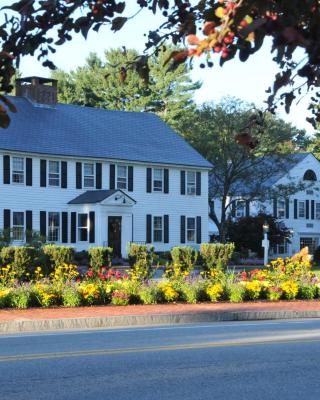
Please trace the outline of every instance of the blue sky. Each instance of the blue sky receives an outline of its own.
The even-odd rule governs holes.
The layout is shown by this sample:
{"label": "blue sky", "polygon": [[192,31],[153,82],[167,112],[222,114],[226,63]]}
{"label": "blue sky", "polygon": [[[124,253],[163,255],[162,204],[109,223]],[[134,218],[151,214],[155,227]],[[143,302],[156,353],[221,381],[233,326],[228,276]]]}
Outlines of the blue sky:
{"label": "blue sky", "polygon": [[[203,86],[195,95],[195,99],[198,104],[207,101],[219,101],[223,96],[230,95],[240,98],[248,102],[252,102],[259,106],[263,106],[267,96],[265,90],[272,84],[274,75],[277,71],[277,66],[270,55],[271,41],[267,40],[262,49],[243,64],[238,59],[227,62],[221,69],[218,64],[218,57],[214,62],[214,68],[200,69],[198,65],[200,61],[196,60],[192,73],[192,79],[203,81]],[[97,52],[101,57],[105,50],[112,47],[120,47],[124,45],[128,48],[134,48],[143,51],[146,38],[142,35],[151,29],[158,26],[161,21],[160,17],[153,17],[151,13],[144,10],[133,19],[128,21],[124,28],[116,33],[112,33],[108,27],[102,28],[98,34],[91,31],[86,41],[79,35],[75,35],[72,41],[67,43],[60,47],[52,58],[59,69],[70,70],[82,65],[90,52]],[[308,98],[303,98],[298,105],[293,104],[291,113],[288,115],[281,109],[278,114],[287,121],[292,123],[298,127],[306,129],[311,135],[314,129],[304,120],[307,114]],[[50,72],[47,68],[43,68],[35,57],[27,57],[22,60],[20,68],[24,76],[36,75],[49,76]]]}

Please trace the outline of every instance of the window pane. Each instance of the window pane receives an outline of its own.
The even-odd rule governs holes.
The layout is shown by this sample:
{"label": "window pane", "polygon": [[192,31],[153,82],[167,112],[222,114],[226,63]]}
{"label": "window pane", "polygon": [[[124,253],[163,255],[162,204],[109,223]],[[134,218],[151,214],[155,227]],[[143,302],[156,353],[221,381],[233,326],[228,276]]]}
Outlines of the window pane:
{"label": "window pane", "polygon": [[155,229],[162,229],[162,217],[154,217],[154,225]]}
{"label": "window pane", "polygon": [[192,195],[194,195],[196,191],[196,187],[195,180],[196,175],[195,172],[187,171],[187,194]]}
{"label": "window pane", "polygon": [[88,239],[88,215],[86,214],[78,214],[78,240],[81,241],[87,241]]}
{"label": "window pane", "polygon": [[24,240],[24,213],[22,212],[13,212],[13,219],[12,236],[13,240]]}
{"label": "window pane", "polygon": [[154,179],[157,180],[162,180],[162,169],[154,169]]}
{"label": "window pane", "polygon": [[187,229],[195,229],[195,218],[188,218],[187,221]]}
{"label": "window pane", "polygon": [[299,202],[298,207],[299,207],[298,211],[299,210],[298,216],[301,218],[303,218],[305,215],[305,203],[303,202]]}
{"label": "window pane", "polygon": [[21,157],[13,157],[12,162],[12,179],[13,183],[24,183],[24,159]]}
{"label": "window pane", "polygon": [[162,242],[162,217],[154,217],[154,230],[153,241],[156,242]]}
{"label": "window pane", "polygon": [[153,190],[159,192],[163,191],[162,190],[163,184],[163,170],[161,169],[153,169]]}
{"label": "window pane", "polygon": [[48,240],[51,241],[59,241],[59,234],[60,228],[59,230],[60,222],[59,213],[57,212],[49,212],[48,215]]}
{"label": "window pane", "polygon": [[127,166],[117,166],[117,188],[120,189],[126,189],[127,187]]}
{"label": "window pane", "polygon": [[320,219],[320,203],[316,203],[316,219]]}
{"label": "window pane", "polygon": [[59,161],[49,161],[49,173],[59,173]]}
{"label": "window pane", "polygon": [[194,242],[195,240],[195,234],[194,230],[187,230],[187,241],[190,242]]}
{"label": "window pane", "polygon": [[89,163],[85,163],[84,166],[84,175],[94,175],[94,164]]}

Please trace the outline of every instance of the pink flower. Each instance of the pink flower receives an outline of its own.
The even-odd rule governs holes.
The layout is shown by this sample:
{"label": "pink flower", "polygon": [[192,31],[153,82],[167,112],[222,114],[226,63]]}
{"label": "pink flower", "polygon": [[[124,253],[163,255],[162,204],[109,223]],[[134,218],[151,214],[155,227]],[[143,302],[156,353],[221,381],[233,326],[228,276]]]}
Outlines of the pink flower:
{"label": "pink flower", "polygon": [[123,279],[126,280],[128,279],[128,275],[127,274],[123,274]]}
{"label": "pink flower", "polygon": [[93,271],[89,270],[91,271],[87,271],[86,276],[90,278],[92,278],[94,274]]}
{"label": "pink flower", "polygon": [[121,279],[121,272],[119,271],[117,271],[115,275],[115,279],[117,280]]}

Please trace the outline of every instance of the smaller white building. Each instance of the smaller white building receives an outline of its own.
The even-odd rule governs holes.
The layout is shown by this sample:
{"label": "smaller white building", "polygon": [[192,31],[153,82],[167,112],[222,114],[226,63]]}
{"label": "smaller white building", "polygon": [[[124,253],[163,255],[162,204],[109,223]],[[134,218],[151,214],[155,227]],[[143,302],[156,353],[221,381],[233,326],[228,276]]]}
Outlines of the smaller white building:
{"label": "smaller white building", "polygon": [[[286,173],[277,176],[270,180],[270,185],[275,188],[280,185],[286,185],[290,183],[298,184],[299,182],[304,184],[305,189],[285,198],[274,198],[264,202],[258,201],[248,201],[245,197],[240,195],[236,198],[229,199],[233,204],[230,211],[232,218],[239,219],[243,217],[256,215],[261,212],[272,215],[277,219],[279,223],[283,223],[292,233],[290,240],[286,240],[281,244],[277,245],[270,250],[270,254],[273,258],[278,256],[283,257],[290,256],[304,247],[308,246],[311,255],[320,244],[320,161],[311,153],[300,153],[294,154],[290,158],[290,167]],[[217,234],[218,230],[215,224],[209,218],[209,235]],[[216,214],[220,217],[221,213],[221,202],[216,198],[214,201]]]}

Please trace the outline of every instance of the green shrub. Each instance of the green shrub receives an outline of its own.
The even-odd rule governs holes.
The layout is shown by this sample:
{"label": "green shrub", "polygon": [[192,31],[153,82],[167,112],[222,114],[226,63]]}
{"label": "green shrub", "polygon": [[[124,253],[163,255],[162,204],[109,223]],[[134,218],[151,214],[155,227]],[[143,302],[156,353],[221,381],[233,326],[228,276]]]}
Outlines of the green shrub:
{"label": "green shrub", "polygon": [[81,301],[82,301],[80,293],[74,285],[68,285],[63,288],[62,293],[62,302],[63,306],[68,307],[76,307],[81,305]]}
{"label": "green shrub", "polygon": [[128,258],[131,269],[129,272],[130,275],[133,280],[143,281],[151,278],[153,273],[152,267],[154,255],[153,250],[154,250],[153,246],[149,247],[147,245],[143,245],[134,243],[130,243],[128,247]]}
{"label": "green shrub", "polygon": [[100,272],[102,267],[107,267],[107,268],[111,267],[111,261],[112,249],[109,247],[92,247],[91,249],[90,247],[89,251],[90,266],[92,270],[96,272]]}
{"label": "green shrub", "polygon": [[79,252],[75,252],[74,257],[74,262],[75,262],[79,265],[89,265],[89,256],[88,251],[84,250],[83,250]]}
{"label": "green shrub", "polygon": [[115,290],[112,294],[111,300],[111,304],[116,305],[128,305],[130,297],[126,292],[118,290]]}
{"label": "green shrub", "polygon": [[202,265],[206,273],[209,273],[216,269],[221,270],[225,270],[232,256],[235,247],[233,243],[224,244],[216,243],[203,243],[200,247],[200,253],[203,264]]}
{"label": "green shrub", "polygon": [[149,284],[151,285],[145,286],[145,285],[140,287],[138,293],[140,299],[143,304],[156,304],[160,302],[161,302],[162,293],[159,288],[155,285],[153,284]]}
{"label": "green shrub", "polygon": [[197,261],[198,253],[194,248],[186,246],[180,247],[175,247],[171,250],[172,264],[172,274],[167,274],[176,277],[188,276],[194,269],[196,261]]}
{"label": "green shrub", "polygon": [[314,285],[302,284],[299,288],[299,292],[298,296],[302,299],[310,300],[315,298],[317,294],[317,287],[313,286]]}
{"label": "green shrub", "polygon": [[16,247],[15,249],[14,262],[13,261],[14,268],[17,274],[18,279],[24,277],[26,273],[32,274],[34,270],[36,257],[36,252],[35,248],[26,246],[22,246],[20,247]]}
{"label": "green shrub", "polygon": [[27,246],[23,246],[17,247],[11,246],[9,247],[3,247],[1,251],[1,257],[3,265],[11,265],[12,271],[14,272],[17,279],[20,280],[26,279],[27,277],[33,273],[37,259],[37,250],[33,247]]}
{"label": "green shrub", "polygon": [[3,308],[10,307],[11,303],[11,298],[13,289],[9,288],[5,288],[1,289],[0,287],[0,308]]}
{"label": "green shrub", "polygon": [[238,303],[243,302],[245,295],[245,289],[241,284],[237,283],[229,283],[226,288],[227,296],[228,300],[232,303]]}
{"label": "green shrub", "polygon": [[43,247],[43,251],[44,253],[47,257],[49,263],[52,269],[54,269],[64,264],[71,264],[74,258],[74,248],[66,246],[60,246],[52,244],[48,244],[44,246]]}
{"label": "green shrub", "polygon": [[36,300],[35,298],[35,294],[32,287],[28,285],[22,285],[18,287],[12,292],[11,299],[11,306],[20,309],[25,309],[34,305],[35,305]]}
{"label": "green shrub", "polygon": [[199,300],[200,287],[196,284],[193,284],[189,282],[184,282],[180,287],[180,294],[181,300],[182,300],[190,304],[194,304],[198,302]]}
{"label": "green shrub", "polygon": [[15,247],[11,246],[6,246],[1,249],[1,260],[3,265],[13,264],[15,252]]}

